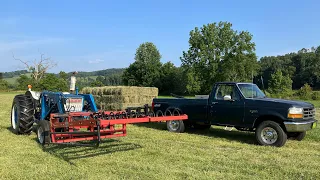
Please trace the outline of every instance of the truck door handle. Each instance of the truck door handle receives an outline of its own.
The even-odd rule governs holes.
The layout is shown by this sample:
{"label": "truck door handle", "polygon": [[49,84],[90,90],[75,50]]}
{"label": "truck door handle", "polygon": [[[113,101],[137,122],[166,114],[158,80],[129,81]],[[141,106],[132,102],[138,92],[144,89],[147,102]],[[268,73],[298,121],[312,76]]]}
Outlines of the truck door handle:
{"label": "truck door handle", "polygon": [[212,104],[218,104],[218,102],[212,102]]}

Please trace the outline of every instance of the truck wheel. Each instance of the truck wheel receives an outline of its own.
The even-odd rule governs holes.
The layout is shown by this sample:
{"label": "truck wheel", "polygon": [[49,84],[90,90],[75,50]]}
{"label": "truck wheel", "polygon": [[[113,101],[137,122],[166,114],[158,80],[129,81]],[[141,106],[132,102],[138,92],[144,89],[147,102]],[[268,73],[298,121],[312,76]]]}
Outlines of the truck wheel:
{"label": "truck wheel", "polygon": [[181,133],[185,131],[185,126],[183,121],[181,120],[175,120],[171,121],[167,121],[166,123],[167,125],[167,129],[171,132],[174,132]]}
{"label": "truck wheel", "polygon": [[40,120],[42,121],[39,121],[37,129],[37,134],[38,142],[42,145],[49,144],[51,142],[50,133],[49,134],[50,130],[50,126],[49,121],[45,120]]}
{"label": "truck wheel", "polygon": [[11,113],[11,126],[13,133],[18,134],[29,134],[32,132],[34,120],[34,110],[33,103],[32,99],[28,96],[24,95],[16,95],[14,99],[12,104]]}
{"label": "truck wheel", "polygon": [[306,131],[302,132],[298,132],[292,133],[288,133],[288,138],[294,140],[298,140],[299,141],[303,140],[306,135]]}
{"label": "truck wheel", "polygon": [[261,123],[256,130],[255,134],[257,140],[260,145],[273,146],[281,147],[282,146],[286,143],[287,139],[287,135],[284,131],[279,124],[273,121],[265,121]]}

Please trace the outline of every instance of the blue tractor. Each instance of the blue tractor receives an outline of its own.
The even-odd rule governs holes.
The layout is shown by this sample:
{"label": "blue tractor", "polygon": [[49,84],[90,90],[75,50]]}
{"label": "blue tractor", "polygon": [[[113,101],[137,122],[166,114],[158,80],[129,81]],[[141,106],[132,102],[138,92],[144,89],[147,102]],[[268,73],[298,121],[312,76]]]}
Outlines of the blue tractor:
{"label": "blue tractor", "polygon": [[[48,91],[36,92],[31,90],[32,86],[28,85],[29,90],[24,94],[16,95],[13,101],[11,113],[11,126],[13,133],[18,134],[31,134],[34,129],[36,130],[37,136],[40,144],[51,143],[50,136],[44,133],[50,131],[50,114],[56,113],[57,114],[66,114],[72,112],[88,112],[97,113],[98,110],[93,97],[91,94],[78,94],[78,90],[74,91],[75,88],[70,87],[71,91],[69,92],[54,92]],[[58,120],[62,121],[65,119],[61,118]]]}
{"label": "blue tractor", "polygon": [[[39,143],[43,145],[51,143],[68,144],[78,141],[85,141],[96,140],[98,146],[102,138],[110,138],[126,136],[126,124],[163,121],[180,121],[188,119],[187,115],[182,115],[176,110],[172,110],[172,113],[152,112],[146,104],[141,112],[140,106],[135,111],[131,108],[121,111],[99,111],[91,94],[79,94],[77,88],[75,88],[75,78],[73,75],[71,78],[70,92],[54,92],[48,91],[36,92],[31,90],[32,86],[28,85],[28,90],[25,94],[21,94],[14,97],[11,114],[11,127],[14,134],[31,134],[35,130],[37,137]],[[169,131],[175,131],[171,126],[167,126]],[[172,114],[169,116],[164,116],[164,114]],[[154,117],[160,114],[161,117]]]}

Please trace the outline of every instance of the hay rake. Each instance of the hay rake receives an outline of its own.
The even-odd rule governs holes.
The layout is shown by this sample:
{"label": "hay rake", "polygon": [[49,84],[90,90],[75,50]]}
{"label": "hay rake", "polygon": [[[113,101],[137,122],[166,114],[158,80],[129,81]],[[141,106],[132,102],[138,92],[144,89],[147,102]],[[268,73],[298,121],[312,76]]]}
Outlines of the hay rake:
{"label": "hay rake", "polygon": [[[140,108],[134,110],[130,109],[126,111],[102,111],[97,113],[85,112],[72,112],[65,114],[54,113],[50,115],[50,130],[47,132],[50,136],[44,144],[49,143],[65,144],[72,142],[90,140],[96,140],[95,146],[99,146],[101,139],[108,138],[122,137],[127,135],[127,124],[141,123],[156,122],[160,122],[167,121],[167,127],[169,131],[180,132],[184,131],[178,127],[173,127],[171,124],[174,122],[176,125],[181,127],[182,125],[181,121],[188,119],[187,115],[181,115],[177,109],[167,110],[166,112],[158,111],[155,113],[151,111],[146,110],[141,113]],[[120,125],[120,128],[115,126]],[[145,109],[148,109],[147,105]],[[169,114],[171,115],[164,115]]]}

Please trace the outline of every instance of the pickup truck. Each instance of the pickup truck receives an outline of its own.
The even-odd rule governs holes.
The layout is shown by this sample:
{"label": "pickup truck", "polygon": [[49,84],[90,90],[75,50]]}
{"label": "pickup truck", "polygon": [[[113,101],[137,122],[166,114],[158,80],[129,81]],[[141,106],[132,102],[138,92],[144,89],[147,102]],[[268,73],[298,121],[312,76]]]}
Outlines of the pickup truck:
{"label": "pickup truck", "polygon": [[315,118],[315,109],[313,105],[307,102],[268,98],[259,88],[256,84],[250,83],[226,82],[220,82],[214,84],[212,91],[207,98],[185,98],[181,97],[175,98],[154,98],[152,104],[152,108],[155,113],[160,112],[170,113],[174,112],[188,115],[188,121],[173,121],[167,122],[167,127],[170,131],[177,132],[183,132],[186,127],[190,127],[204,129],[209,128],[213,125],[220,126],[233,127],[238,130],[255,132],[255,136],[257,141],[260,145],[282,147],[289,138],[301,141],[305,136],[307,131],[317,127],[317,121]]}

